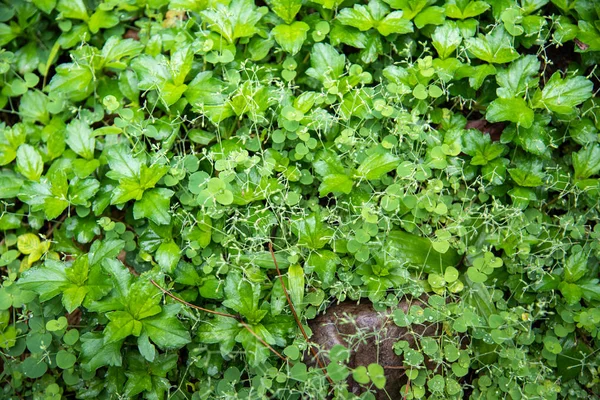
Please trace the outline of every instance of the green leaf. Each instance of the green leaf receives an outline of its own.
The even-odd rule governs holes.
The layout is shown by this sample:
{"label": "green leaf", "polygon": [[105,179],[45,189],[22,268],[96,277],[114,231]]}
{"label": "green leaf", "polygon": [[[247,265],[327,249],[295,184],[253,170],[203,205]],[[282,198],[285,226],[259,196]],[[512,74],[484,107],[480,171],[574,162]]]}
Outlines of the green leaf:
{"label": "green leaf", "polygon": [[210,322],[200,325],[198,332],[198,338],[201,342],[209,344],[219,344],[221,353],[224,356],[228,355],[233,349],[235,345],[235,338],[243,328],[236,319],[216,315]]}
{"label": "green leaf", "polygon": [[479,15],[483,13],[489,9],[490,5],[483,1],[455,0],[449,0],[445,6],[446,11],[446,15],[451,18],[460,19],[465,19],[474,17]]}
{"label": "green leaf", "polygon": [[341,193],[350,194],[352,190],[354,183],[351,177],[345,174],[331,174],[327,175],[323,178],[319,187],[319,196],[322,197],[330,193]]}
{"label": "green leaf", "polygon": [[65,350],[60,350],[56,355],[56,362],[58,367],[62,369],[68,369],[72,367],[75,363],[77,359],[77,357],[73,354]]}
{"label": "green leaf", "polygon": [[254,324],[260,322],[266,314],[266,310],[259,309],[258,303],[260,298],[260,287],[248,281],[237,271],[230,271],[226,279],[224,291],[226,299],[223,301],[223,305],[234,310],[244,317],[249,323]]}
{"label": "green leaf", "polygon": [[378,32],[384,36],[387,36],[391,34],[403,34],[410,33],[414,31],[412,23],[408,19],[404,18],[402,11],[394,11],[385,16],[383,20],[378,21],[375,25]]}
{"label": "green leaf", "polygon": [[371,154],[365,159],[361,163],[357,169],[357,173],[361,178],[369,180],[376,180],[381,178],[385,174],[395,169],[400,162],[400,159],[394,155],[386,151],[376,151]]}
{"label": "green leaf", "polygon": [[114,311],[105,315],[110,321],[104,329],[104,339],[106,344],[108,344],[121,341],[133,334],[137,333],[137,337],[141,332],[141,322],[134,319],[130,313],[125,311]]}
{"label": "green leaf", "polygon": [[593,86],[592,82],[581,76],[562,78],[560,72],[555,72],[540,92],[538,89],[533,98],[533,104],[534,108],[545,108],[553,112],[560,114],[572,114],[575,107],[588,99],[592,96]]}
{"label": "green leaf", "polygon": [[67,132],[66,142],[73,151],[82,157],[89,160],[94,159],[95,141],[93,133],[89,126],[84,122],[78,119],[76,119],[67,125],[66,133]]}
{"label": "green leaf", "polygon": [[596,174],[600,171],[600,144],[595,144],[584,147],[572,156],[576,179],[586,179]]}
{"label": "green leaf", "polygon": [[42,302],[50,299],[61,293],[62,289],[69,284],[65,269],[64,263],[54,260],[47,260],[42,266],[30,269],[24,272],[18,282],[19,286],[24,289],[33,291],[39,294]]}
{"label": "green leaf", "polygon": [[278,16],[283,19],[286,24],[291,24],[294,20],[297,14],[300,10],[302,6],[302,0],[269,0],[268,3],[272,11]]}
{"label": "green leaf", "polygon": [[172,273],[177,265],[181,257],[181,251],[179,247],[175,242],[171,241],[164,241],[159,247],[156,252],[155,257],[156,261],[163,271],[168,273]]}
{"label": "green leaf", "polygon": [[577,245],[572,248],[571,254],[565,263],[564,276],[566,282],[576,282],[585,275],[588,270],[588,260],[589,256],[588,252],[584,251],[581,247]]}
{"label": "green leaf", "polygon": [[386,379],[383,367],[381,365],[374,363],[369,364],[367,368],[370,379],[373,383],[378,389],[383,389],[386,383]]}
{"label": "green leaf", "polygon": [[250,0],[232,0],[228,7],[218,2],[214,8],[203,10],[200,14],[209,25],[210,29],[222,35],[229,43],[233,43],[236,39],[244,37],[249,37],[253,35],[258,31],[257,26],[258,21],[263,17],[263,11],[256,8],[254,1]]}
{"label": "green leaf", "polygon": [[168,225],[171,221],[170,204],[170,200],[174,193],[174,192],[168,189],[160,188],[156,188],[144,192],[142,199],[135,202],[133,209],[133,214],[135,219],[147,218],[159,225]]}
{"label": "green leaf", "polygon": [[81,351],[81,362],[85,370],[90,371],[95,371],[99,368],[105,366],[113,366],[120,367],[122,364],[122,359],[120,351],[122,342],[106,343],[103,333],[99,332],[89,332],[82,335],[80,339],[82,344]]}
{"label": "green leaf", "polygon": [[445,59],[451,56],[461,43],[462,39],[459,29],[454,22],[448,21],[444,25],[437,27],[431,37],[433,45],[441,59]]}
{"label": "green leaf", "polygon": [[170,305],[163,307],[162,313],[152,317],[143,319],[142,323],[144,331],[148,336],[157,346],[163,350],[180,348],[191,342],[191,338],[189,332],[179,320],[176,315],[179,309],[179,305]]}
{"label": "green leaf", "polygon": [[297,219],[293,222],[292,229],[298,238],[298,245],[304,245],[311,249],[319,249],[325,246],[332,238],[333,234],[333,230],[322,222],[320,217],[315,212],[306,217]]}
{"label": "green leaf", "polygon": [[88,16],[86,7],[83,0],[59,0],[56,9],[61,13],[64,18],[80,19],[81,20],[87,21],[89,17]]}
{"label": "green leaf", "polygon": [[411,20],[417,16],[430,2],[429,0],[385,0],[392,8],[397,9],[401,9],[404,14],[404,19]]}
{"label": "green leaf", "polygon": [[17,167],[20,173],[28,179],[34,181],[38,181],[43,173],[43,162],[41,156],[34,147],[28,144],[22,144],[18,149],[16,155],[17,163]]}
{"label": "green leaf", "polygon": [[297,21],[289,25],[281,24],[273,28],[272,33],[275,40],[282,48],[285,51],[293,55],[297,54],[300,50],[307,37],[307,32],[310,30],[309,25],[303,22]]}
{"label": "green leaf", "polygon": [[520,98],[498,98],[491,102],[486,111],[486,119],[491,122],[511,121],[525,128],[530,128],[534,121],[534,113],[532,109],[528,107],[526,101]]}
{"label": "green leaf", "polygon": [[527,55],[511,63],[509,67],[497,73],[496,78],[500,87],[496,90],[498,96],[504,98],[510,98],[522,96],[528,89],[535,89],[538,85],[540,63],[535,55]]}
{"label": "green leaf", "polygon": [[334,47],[328,44],[318,43],[313,46],[310,56],[311,67],[306,72],[307,75],[319,81],[325,85],[329,85],[338,79],[344,71],[345,61],[345,56],[337,52]]}
{"label": "green leaf", "polygon": [[293,304],[297,310],[301,309],[303,307],[304,289],[305,280],[304,277],[304,270],[298,265],[291,265],[288,270],[288,290]]}
{"label": "green leaf", "polygon": [[468,51],[478,58],[489,63],[493,63],[500,64],[510,62],[518,58],[519,54],[512,45],[512,37],[501,26],[495,28],[492,32],[485,36],[480,34],[477,38],[470,38],[466,40],[466,44]]}

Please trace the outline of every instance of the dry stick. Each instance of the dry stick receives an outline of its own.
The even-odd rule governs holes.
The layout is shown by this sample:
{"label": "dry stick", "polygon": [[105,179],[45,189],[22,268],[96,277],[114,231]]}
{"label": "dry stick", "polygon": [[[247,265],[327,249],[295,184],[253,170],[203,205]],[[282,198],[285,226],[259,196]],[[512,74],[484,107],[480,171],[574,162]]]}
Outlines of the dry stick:
{"label": "dry stick", "polygon": [[284,293],[287,301],[289,305],[296,323],[300,330],[304,338],[309,345],[309,347],[319,366],[325,374],[325,376],[331,385],[334,386],[335,385],[333,381],[327,373],[325,367],[320,358],[317,352],[314,347],[312,341],[308,337],[300,320],[297,314],[292,302],[290,298],[277,262],[273,249],[273,245],[270,240],[268,246],[271,255]]}
{"label": "dry stick", "polygon": [[227,317],[232,318],[236,320],[249,332],[259,341],[272,352],[284,361],[289,363],[289,360],[278,352],[255,333],[248,324],[243,321],[240,316],[237,316],[232,314],[224,313],[208,309],[195,305],[184,300],[176,296],[169,291],[163,288],[159,285],[152,279],[150,279],[151,283],[164,293],[175,300],[192,308],[212,314]]}

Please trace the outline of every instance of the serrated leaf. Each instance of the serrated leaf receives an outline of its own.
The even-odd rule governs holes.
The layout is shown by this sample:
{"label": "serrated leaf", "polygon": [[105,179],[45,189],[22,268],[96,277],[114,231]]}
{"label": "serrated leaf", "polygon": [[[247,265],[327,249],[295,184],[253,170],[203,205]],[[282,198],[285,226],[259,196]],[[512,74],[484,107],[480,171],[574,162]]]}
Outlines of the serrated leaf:
{"label": "serrated leaf", "polygon": [[573,165],[575,172],[575,178],[580,179],[586,179],[593,175],[597,174],[600,170],[600,147],[599,143],[594,145],[590,145],[583,148],[576,153],[573,154]]}
{"label": "serrated leaf", "polygon": [[581,76],[562,78],[560,72],[555,72],[541,91],[536,92],[533,99],[533,104],[534,108],[545,108],[553,112],[561,114],[570,114],[574,112],[574,108],[588,99],[592,96],[593,86],[592,82]]}
{"label": "serrated leaf", "polygon": [[454,22],[446,22],[444,25],[437,27],[432,35],[432,44],[437,51],[440,58],[443,59],[450,57],[462,42],[462,36],[460,35],[460,31]]}
{"label": "serrated leaf", "polygon": [[43,162],[41,156],[34,147],[28,144],[22,144],[18,149],[16,154],[17,166],[20,173],[28,179],[34,181],[38,181],[43,173]]}
{"label": "serrated leaf", "polygon": [[311,67],[306,72],[307,75],[324,83],[329,83],[335,80],[341,76],[344,70],[345,62],[345,56],[337,52],[334,47],[328,44],[318,43],[313,46],[310,57]]}
{"label": "serrated leaf", "polygon": [[278,16],[283,19],[286,24],[291,24],[294,20],[297,14],[300,10],[302,6],[302,0],[269,0],[268,3],[272,11]]}
{"label": "serrated leaf", "polygon": [[540,63],[535,55],[527,55],[515,61],[507,68],[497,73],[496,79],[500,87],[496,90],[498,97],[509,98],[518,97],[523,95],[527,89],[534,89],[538,84],[536,77],[539,73]]}
{"label": "serrated leaf", "polygon": [[89,160],[94,159],[95,141],[94,134],[89,126],[84,122],[78,119],[76,119],[68,124],[66,130],[67,135],[66,138],[66,142],[73,151],[82,157]]}
{"label": "serrated leaf", "polygon": [[511,121],[525,128],[530,128],[534,121],[534,113],[532,109],[528,107],[527,103],[522,98],[498,98],[491,102],[486,111],[486,119],[491,122]]}
{"label": "serrated leaf", "polygon": [[300,21],[296,21],[289,25],[280,24],[273,28],[272,33],[275,40],[282,48],[285,51],[293,55],[298,53],[306,39],[309,28],[308,24]]}
{"label": "serrated leaf", "polygon": [[493,63],[500,64],[510,62],[518,58],[519,54],[512,45],[512,37],[500,26],[495,28],[492,32],[485,36],[480,34],[477,38],[470,38],[466,40],[466,44],[468,51],[478,58],[489,63]]}
{"label": "serrated leaf", "polygon": [[170,203],[171,197],[173,196],[174,192],[168,189],[162,188],[156,188],[144,192],[142,199],[135,202],[133,209],[133,214],[135,219],[147,218],[159,225],[167,225],[171,222]]}

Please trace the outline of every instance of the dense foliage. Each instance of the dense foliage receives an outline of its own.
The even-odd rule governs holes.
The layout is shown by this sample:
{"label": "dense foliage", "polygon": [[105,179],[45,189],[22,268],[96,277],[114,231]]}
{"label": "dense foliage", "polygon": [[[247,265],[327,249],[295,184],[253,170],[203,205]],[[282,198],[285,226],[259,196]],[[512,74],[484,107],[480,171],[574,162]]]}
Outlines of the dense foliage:
{"label": "dense foliage", "polygon": [[[417,350],[397,342],[409,383],[390,398],[587,399],[600,397],[600,283],[600,124],[597,63],[600,58],[600,2],[593,0],[265,0],[2,0],[0,7],[0,269],[2,273],[0,304],[1,398],[156,399],[277,398],[323,397],[331,389],[335,398],[353,398],[345,386],[348,374],[372,391],[386,384],[379,364],[348,369],[346,348],[336,348],[325,371],[302,363],[310,343],[300,334],[268,249],[271,242],[292,304],[304,323],[340,300],[368,298],[379,310],[396,305],[401,297],[429,294],[428,306],[394,311],[394,322],[402,326],[438,321],[445,328],[442,337],[421,338]],[[438,366],[427,369],[425,356]]]}

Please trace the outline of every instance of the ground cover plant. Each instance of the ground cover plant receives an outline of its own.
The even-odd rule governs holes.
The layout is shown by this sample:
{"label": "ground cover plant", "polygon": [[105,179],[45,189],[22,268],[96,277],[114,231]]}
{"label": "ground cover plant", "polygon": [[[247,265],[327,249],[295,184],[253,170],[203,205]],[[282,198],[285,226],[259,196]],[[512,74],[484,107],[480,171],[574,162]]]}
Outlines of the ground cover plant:
{"label": "ground cover plant", "polygon": [[[410,341],[399,339],[392,349],[402,358],[400,391],[383,393],[391,399],[588,399],[600,397],[600,283],[600,129],[597,64],[600,57],[600,2],[591,0],[4,0],[0,1],[0,269],[0,397],[4,399],[89,399],[372,398],[386,387],[385,369],[377,362],[359,366],[348,364],[352,347],[339,345],[325,352],[312,342],[309,322],[340,301],[371,302],[376,310],[391,310],[394,324],[416,335]],[[419,336],[425,323],[441,327],[435,336]],[[397,304],[412,298],[426,299],[402,310]],[[348,377],[362,389],[352,394]],[[320,363],[307,360],[316,352]]]}

